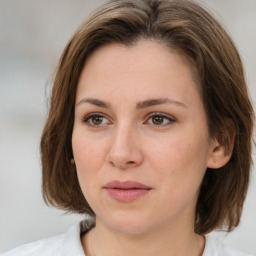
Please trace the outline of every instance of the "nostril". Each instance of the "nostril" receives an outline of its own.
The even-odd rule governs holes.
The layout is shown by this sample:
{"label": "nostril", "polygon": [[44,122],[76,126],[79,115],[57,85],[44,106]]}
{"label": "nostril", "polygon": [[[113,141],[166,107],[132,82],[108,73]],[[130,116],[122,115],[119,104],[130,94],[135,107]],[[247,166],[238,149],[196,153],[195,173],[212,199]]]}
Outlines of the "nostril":
{"label": "nostril", "polygon": [[136,162],[132,161],[128,161],[127,164],[134,164]]}

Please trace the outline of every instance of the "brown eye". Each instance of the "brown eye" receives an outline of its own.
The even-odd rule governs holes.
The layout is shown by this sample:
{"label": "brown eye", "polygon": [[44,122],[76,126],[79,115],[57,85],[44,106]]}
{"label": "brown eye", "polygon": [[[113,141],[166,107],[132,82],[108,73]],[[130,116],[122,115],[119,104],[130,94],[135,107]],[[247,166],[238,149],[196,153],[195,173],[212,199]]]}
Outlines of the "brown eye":
{"label": "brown eye", "polygon": [[94,114],[89,114],[89,115],[84,117],[83,119],[82,117],[82,121],[88,125],[90,127],[94,127],[96,128],[101,127],[103,126],[111,123],[106,117],[100,114],[94,113],[96,114],[92,113]]}
{"label": "brown eye", "polygon": [[160,125],[164,123],[164,117],[160,116],[156,116],[152,117],[152,123],[156,125]]}
{"label": "brown eye", "polygon": [[175,123],[175,119],[169,115],[161,113],[155,113],[151,115],[149,119],[148,119],[146,123],[157,127],[162,127],[167,126],[173,123],[174,121]]}
{"label": "brown eye", "polygon": [[98,125],[102,124],[103,120],[103,117],[101,116],[94,116],[92,117],[91,118],[91,123],[94,125]]}

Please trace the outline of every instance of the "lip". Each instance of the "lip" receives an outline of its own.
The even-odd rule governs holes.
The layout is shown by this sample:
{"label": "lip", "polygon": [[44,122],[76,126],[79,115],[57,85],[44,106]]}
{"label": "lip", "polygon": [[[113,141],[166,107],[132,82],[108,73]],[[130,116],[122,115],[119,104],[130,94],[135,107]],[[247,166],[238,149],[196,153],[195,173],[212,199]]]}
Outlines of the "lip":
{"label": "lip", "polygon": [[113,180],[105,185],[103,188],[106,190],[109,196],[117,201],[122,202],[130,202],[135,200],[147,194],[152,188],[141,183],[134,181],[129,180],[127,181],[122,182],[117,180]]}

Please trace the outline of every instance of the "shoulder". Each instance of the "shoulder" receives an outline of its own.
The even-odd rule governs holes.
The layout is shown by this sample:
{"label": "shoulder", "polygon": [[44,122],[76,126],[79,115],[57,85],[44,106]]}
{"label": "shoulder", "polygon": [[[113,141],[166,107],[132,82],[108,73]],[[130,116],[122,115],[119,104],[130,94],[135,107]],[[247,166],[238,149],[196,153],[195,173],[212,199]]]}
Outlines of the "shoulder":
{"label": "shoulder", "polygon": [[217,241],[214,239],[210,237],[206,237],[206,241],[205,248],[204,252],[202,256],[254,256],[239,251],[231,248],[227,246],[222,243]]}
{"label": "shoulder", "polygon": [[81,256],[85,256],[83,250],[80,240],[80,234],[88,231],[93,225],[85,221],[80,222],[74,225],[65,233],[61,235],[55,236],[30,243],[20,246],[5,253],[1,256],[18,256],[16,255],[23,256],[65,256],[72,255]]}
{"label": "shoulder", "polygon": [[63,239],[64,235],[59,235],[61,236],[57,236],[49,238],[26,244],[23,245],[11,250],[1,256],[13,256],[17,255],[22,256],[32,256],[36,255],[40,256],[57,255],[62,255],[58,253],[60,251],[62,247]]}

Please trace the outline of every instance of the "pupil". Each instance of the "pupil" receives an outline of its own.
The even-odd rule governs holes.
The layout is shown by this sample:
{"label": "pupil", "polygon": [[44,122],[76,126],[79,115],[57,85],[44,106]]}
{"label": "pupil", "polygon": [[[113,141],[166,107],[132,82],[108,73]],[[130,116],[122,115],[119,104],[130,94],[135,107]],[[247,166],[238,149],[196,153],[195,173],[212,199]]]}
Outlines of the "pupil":
{"label": "pupil", "polygon": [[158,125],[163,123],[163,117],[157,116],[155,117],[153,117],[153,123]]}
{"label": "pupil", "polygon": [[101,123],[103,119],[102,117],[96,116],[91,118],[93,119],[92,120],[93,124],[97,125],[101,124]]}

